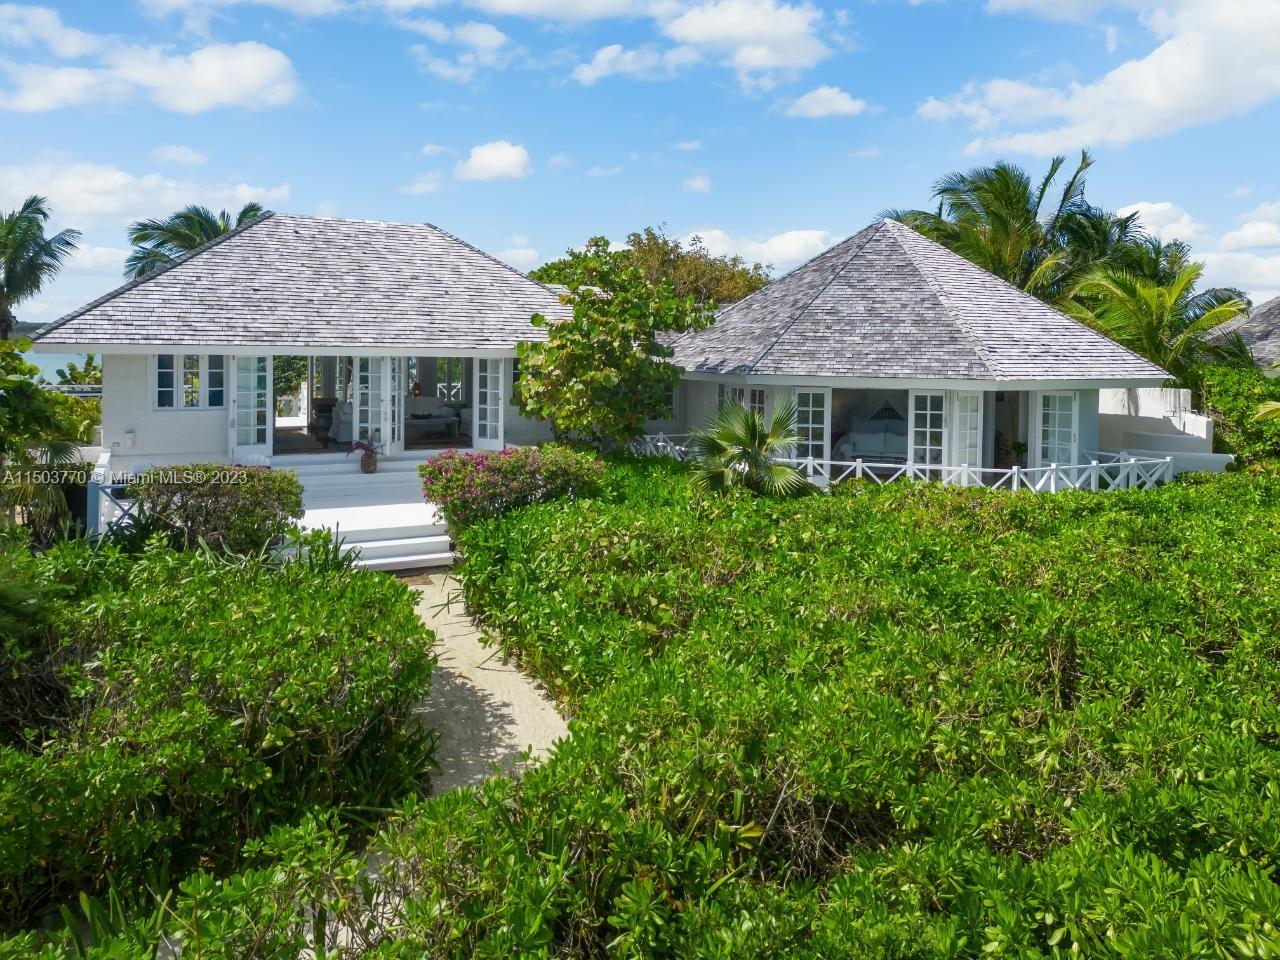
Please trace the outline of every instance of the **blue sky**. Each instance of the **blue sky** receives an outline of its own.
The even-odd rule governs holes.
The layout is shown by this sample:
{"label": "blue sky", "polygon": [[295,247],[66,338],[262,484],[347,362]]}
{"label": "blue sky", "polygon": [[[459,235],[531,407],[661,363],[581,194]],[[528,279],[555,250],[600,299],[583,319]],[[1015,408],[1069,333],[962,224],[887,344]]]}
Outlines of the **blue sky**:
{"label": "blue sky", "polygon": [[83,229],[86,249],[19,319],[49,320],[116,285],[126,250],[125,225],[194,202],[236,208],[248,198],[294,213],[435,223],[526,270],[597,233],[620,241],[631,230],[662,223],[677,237],[700,233],[715,252],[738,252],[783,270],[870,222],[883,207],[923,205],[936,177],[1003,156],[1039,172],[1053,155],[1090,147],[1098,158],[1087,191],[1093,202],[1116,209],[1140,203],[1151,230],[1191,241],[1214,282],[1236,284],[1261,299],[1280,290],[1280,0],[1022,0],[817,3],[789,0],[88,0],[39,6],[0,3],[0,209],[34,192],[48,195],[60,225]]}

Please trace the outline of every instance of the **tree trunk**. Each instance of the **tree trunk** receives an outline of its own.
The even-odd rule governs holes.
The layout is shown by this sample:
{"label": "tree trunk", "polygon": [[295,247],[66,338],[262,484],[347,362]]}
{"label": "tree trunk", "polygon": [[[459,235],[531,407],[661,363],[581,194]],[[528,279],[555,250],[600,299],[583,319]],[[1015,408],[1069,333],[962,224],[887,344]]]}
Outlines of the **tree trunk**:
{"label": "tree trunk", "polygon": [[15,318],[7,302],[0,300],[0,343],[9,340],[15,324]]}

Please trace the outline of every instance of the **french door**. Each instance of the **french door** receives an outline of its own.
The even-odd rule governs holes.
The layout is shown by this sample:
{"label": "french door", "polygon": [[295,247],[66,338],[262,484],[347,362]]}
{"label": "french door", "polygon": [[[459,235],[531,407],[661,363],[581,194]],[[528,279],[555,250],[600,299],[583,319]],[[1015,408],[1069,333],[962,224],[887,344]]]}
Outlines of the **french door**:
{"label": "french door", "polygon": [[830,446],[830,388],[797,389],[794,395],[797,415],[796,432],[800,438],[795,455],[797,459],[827,460]]}
{"label": "french door", "polygon": [[945,462],[946,438],[946,395],[942,392],[913,391],[909,394],[910,406],[909,442],[908,459],[918,475],[928,479],[941,478],[941,469]]}
{"label": "french door", "polygon": [[475,360],[474,416],[473,446],[478,449],[499,450],[503,448],[503,410],[504,402],[502,384],[504,361],[500,359],[479,358]]}
{"label": "french door", "polygon": [[951,463],[957,467],[966,466],[971,470],[957,481],[963,485],[980,483],[981,474],[976,471],[982,466],[983,454],[983,393],[958,391],[951,394],[953,451]]}
{"label": "french door", "polygon": [[355,361],[355,414],[353,440],[365,440],[381,447],[387,438],[384,432],[384,357],[358,357]]}
{"label": "french door", "polygon": [[1037,466],[1048,466],[1052,464],[1075,464],[1078,459],[1078,396],[1076,392],[1038,393],[1037,400],[1037,441],[1036,448]]}
{"label": "french door", "polygon": [[404,447],[404,433],[406,366],[408,361],[403,357],[387,357],[384,366],[384,376],[383,391],[384,395],[382,432],[386,453],[391,454],[403,453]]}
{"label": "french door", "polygon": [[250,464],[271,457],[274,420],[272,390],[272,358],[268,356],[235,356],[230,366],[229,454],[232,462]]}

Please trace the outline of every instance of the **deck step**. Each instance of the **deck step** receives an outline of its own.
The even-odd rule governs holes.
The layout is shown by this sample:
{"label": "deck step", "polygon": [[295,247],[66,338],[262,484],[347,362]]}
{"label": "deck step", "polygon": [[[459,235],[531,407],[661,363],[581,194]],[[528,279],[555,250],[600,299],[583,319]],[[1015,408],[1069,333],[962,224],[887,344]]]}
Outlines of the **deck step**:
{"label": "deck step", "polygon": [[432,555],[452,552],[451,538],[446,534],[417,536],[399,536],[375,540],[343,541],[344,548],[354,551],[367,566],[368,561],[406,556]]}
{"label": "deck step", "polygon": [[439,553],[414,554],[357,561],[357,565],[366,569],[382,571],[401,570],[444,566],[451,565],[454,561],[454,555],[452,551]]}

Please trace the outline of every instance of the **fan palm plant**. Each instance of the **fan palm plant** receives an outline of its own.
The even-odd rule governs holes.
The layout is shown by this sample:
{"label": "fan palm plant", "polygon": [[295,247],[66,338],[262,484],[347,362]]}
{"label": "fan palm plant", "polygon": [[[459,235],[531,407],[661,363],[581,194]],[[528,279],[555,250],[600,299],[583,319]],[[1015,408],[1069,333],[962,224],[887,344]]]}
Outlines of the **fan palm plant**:
{"label": "fan palm plant", "polygon": [[1203,385],[1201,370],[1204,364],[1213,363],[1249,368],[1253,362],[1250,352],[1238,335],[1224,339],[1213,337],[1212,329],[1243,314],[1248,308],[1247,301],[1217,288],[1198,293],[1195,288],[1204,270],[1199,263],[1184,264],[1169,284],[1159,283],[1114,266],[1099,268],[1077,284],[1069,311],[1073,316],[1166,370],[1179,385],[1189,388],[1198,403]]}
{"label": "fan palm plant", "polygon": [[692,444],[698,458],[693,477],[696,487],[705,490],[727,491],[740,486],[765,496],[793,496],[807,489],[807,482],[802,474],[792,466],[778,462],[778,458],[787,457],[800,439],[796,431],[797,413],[792,403],[775,410],[767,422],[764,416],[734,404],[724,404],[706,427],[693,435]]}
{"label": "fan palm plant", "polygon": [[16,323],[12,308],[38,294],[45,283],[57,275],[66,259],[76,250],[80,234],[77,230],[63,230],[52,236],[45,236],[45,226],[51,213],[46,198],[34,195],[27,198],[19,208],[0,216],[0,341],[8,340]]}
{"label": "fan palm plant", "polygon": [[[1259,405],[1255,414],[1255,419],[1262,421],[1275,421],[1280,420],[1280,401],[1266,401]],[[1277,360],[1270,368],[1280,375],[1280,360]]]}
{"label": "fan palm plant", "polygon": [[133,248],[126,261],[125,276],[134,279],[141,278],[171,263],[182,254],[196,249],[226,233],[262,216],[267,212],[258,202],[245,203],[234,219],[226,209],[215,213],[203,206],[191,205],[165,218],[156,218],[134,222],[128,229],[128,238]]}

